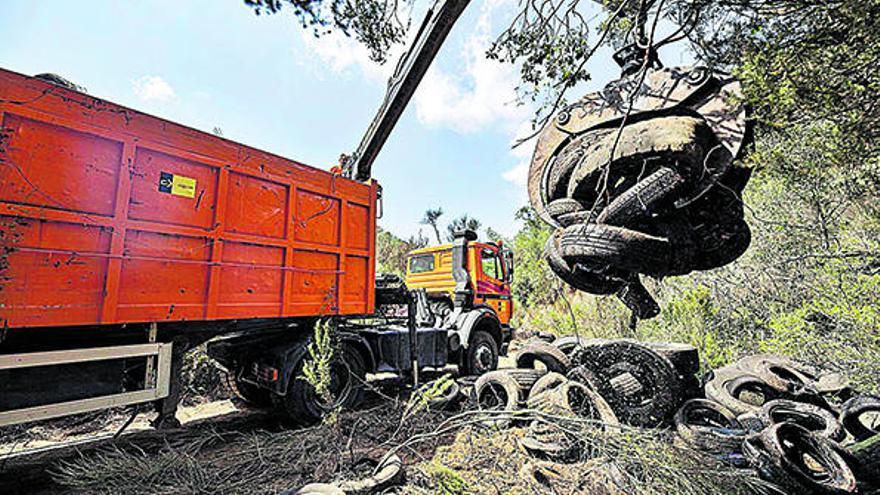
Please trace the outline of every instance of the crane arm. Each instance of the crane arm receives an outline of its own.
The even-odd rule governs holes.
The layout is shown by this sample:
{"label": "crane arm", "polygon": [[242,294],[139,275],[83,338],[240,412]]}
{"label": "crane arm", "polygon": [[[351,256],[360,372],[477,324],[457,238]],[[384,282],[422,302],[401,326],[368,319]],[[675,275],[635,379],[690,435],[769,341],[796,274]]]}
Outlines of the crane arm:
{"label": "crane arm", "polygon": [[375,159],[406,107],[452,27],[468,4],[470,0],[438,0],[428,12],[410,48],[401,56],[394,73],[389,80],[387,91],[382,104],[362,139],[358,148],[348,159],[344,165],[345,176],[361,181],[367,181],[371,176],[371,168]]}

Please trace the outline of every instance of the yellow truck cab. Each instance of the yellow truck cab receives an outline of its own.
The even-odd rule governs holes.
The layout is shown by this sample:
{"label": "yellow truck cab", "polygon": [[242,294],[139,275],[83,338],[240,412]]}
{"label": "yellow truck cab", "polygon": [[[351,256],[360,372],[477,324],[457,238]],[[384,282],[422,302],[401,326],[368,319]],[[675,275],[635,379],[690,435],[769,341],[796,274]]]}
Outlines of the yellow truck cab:
{"label": "yellow truck cab", "polygon": [[[513,303],[511,295],[511,282],[513,271],[513,254],[500,243],[470,241],[467,245],[464,265],[472,290],[472,300],[468,302],[474,306],[484,306],[492,309],[503,327],[509,331],[510,320],[513,314]],[[445,316],[453,311],[457,282],[454,276],[453,244],[444,244],[411,251],[407,256],[405,283],[408,289],[425,289],[429,298],[432,311],[439,316]]]}

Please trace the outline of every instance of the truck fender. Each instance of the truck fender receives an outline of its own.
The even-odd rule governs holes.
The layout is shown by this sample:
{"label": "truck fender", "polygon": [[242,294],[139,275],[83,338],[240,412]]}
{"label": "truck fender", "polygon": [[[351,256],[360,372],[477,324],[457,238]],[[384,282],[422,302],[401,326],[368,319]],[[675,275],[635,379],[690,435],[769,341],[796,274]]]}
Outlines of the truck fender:
{"label": "truck fender", "polygon": [[[458,344],[466,349],[469,345],[471,335],[476,329],[488,331],[493,337],[500,349],[502,344],[501,325],[499,320],[494,310],[486,306],[481,305],[460,313],[456,319],[455,323],[449,332],[450,343],[457,337]],[[455,351],[457,346],[450,350]]]}

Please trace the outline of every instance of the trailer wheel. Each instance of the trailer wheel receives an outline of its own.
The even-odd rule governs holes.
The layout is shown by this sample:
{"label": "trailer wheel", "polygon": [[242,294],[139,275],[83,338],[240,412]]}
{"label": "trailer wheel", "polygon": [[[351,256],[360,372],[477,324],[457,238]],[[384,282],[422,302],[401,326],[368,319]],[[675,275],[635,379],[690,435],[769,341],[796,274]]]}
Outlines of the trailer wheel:
{"label": "trailer wheel", "polygon": [[244,367],[232,370],[227,376],[227,383],[236,396],[248,405],[261,408],[272,406],[271,392],[267,390],[242,380],[242,372]]}
{"label": "trailer wheel", "polygon": [[487,372],[495,370],[498,364],[499,354],[498,346],[495,340],[489,332],[482,330],[475,330],[471,338],[469,346],[465,351],[462,366],[462,375],[481,375]]}
{"label": "trailer wheel", "polygon": [[366,366],[363,356],[355,349],[348,345],[343,343],[338,353],[334,357],[330,371],[331,376],[329,388],[332,399],[329,403],[325,400],[318,396],[313,386],[302,378],[303,361],[295,367],[293,373],[289,378],[288,393],[282,397],[273,396],[283,411],[295,421],[308,425],[313,424],[321,420],[324,415],[339,409],[350,409],[355,407],[362,401],[366,372]]}

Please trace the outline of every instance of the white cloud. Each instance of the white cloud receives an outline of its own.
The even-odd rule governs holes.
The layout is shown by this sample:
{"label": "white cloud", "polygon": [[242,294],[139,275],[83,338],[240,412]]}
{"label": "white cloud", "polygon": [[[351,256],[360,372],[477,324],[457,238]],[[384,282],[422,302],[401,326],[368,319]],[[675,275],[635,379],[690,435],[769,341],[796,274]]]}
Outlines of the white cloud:
{"label": "white cloud", "polygon": [[500,127],[510,133],[530,113],[527,108],[516,104],[516,88],[518,75],[514,66],[487,59],[485,54],[492,40],[492,17],[498,7],[507,4],[505,0],[489,2],[483,5],[480,16],[472,34],[465,41],[460,62],[463,66],[454,72],[445,71],[435,65],[429,71],[415,96],[417,118],[426,125],[449,128],[461,133],[472,133],[492,127]]}
{"label": "white cloud", "polygon": [[507,181],[513,184],[523,188],[527,187],[528,170],[530,162],[527,160],[523,160],[515,165],[514,167],[502,173],[502,178]]}
{"label": "white cloud", "polygon": [[351,68],[357,68],[364,77],[371,82],[384,84],[393,71],[395,61],[404,48],[400,45],[395,46],[385,64],[380,64],[370,59],[369,50],[362,44],[338,31],[334,31],[316,38],[307,30],[302,30],[301,34],[304,45],[318,55],[321,62],[327,66],[333,73],[340,74]]}
{"label": "white cloud", "polygon": [[148,76],[141,77],[132,82],[134,95],[143,100],[168,101],[175,99],[176,95],[173,89],[165,80],[158,76]]}

